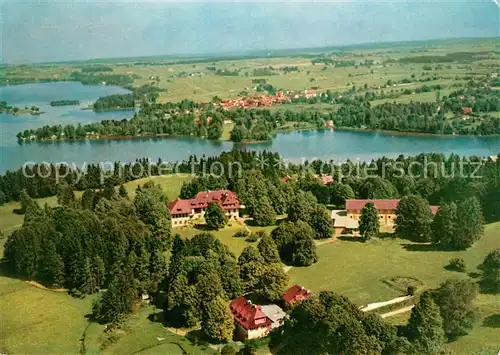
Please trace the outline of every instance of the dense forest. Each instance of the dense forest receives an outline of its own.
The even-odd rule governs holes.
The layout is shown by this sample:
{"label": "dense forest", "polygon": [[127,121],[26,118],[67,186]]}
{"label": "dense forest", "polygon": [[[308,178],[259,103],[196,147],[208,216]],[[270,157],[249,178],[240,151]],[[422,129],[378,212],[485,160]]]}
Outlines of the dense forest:
{"label": "dense forest", "polygon": [[116,74],[108,73],[101,71],[92,71],[88,72],[83,70],[79,72],[72,72],[70,76],[70,80],[78,81],[85,85],[98,85],[102,84],[109,85],[115,85],[125,87],[133,84],[134,79],[140,78],[135,74]]}
{"label": "dense forest", "polygon": [[50,101],[50,106],[58,106],[75,105],[79,105],[81,101],[77,100],[52,100],[54,101]]}
{"label": "dense forest", "polygon": [[[319,203],[342,207],[346,198],[396,198],[415,194],[421,196],[431,204],[438,205],[442,202],[452,201],[458,196],[475,197],[480,201],[485,219],[490,222],[500,220],[500,187],[498,179],[500,175],[500,159],[495,162],[491,160],[484,161],[479,157],[463,158],[453,155],[446,157],[441,154],[423,154],[413,157],[400,157],[396,159],[381,158],[367,163],[347,163],[339,165],[333,165],[325,161],[316,160],[303,165],[285,164],[277,153],[264,152],[260,153],[235,150],[216,157],[191,157],[184,161],[170,163],[159,161],[154,163],[144,159],[124,164],[116,163],[112,172],[105,171],[98,165],[91,165],[83,172],[63,166],[56,167],[52,165],[29,166],[22,170],[8,172],[0,177],[0,202],[19,201],[22,191],[26,190],[29,196],[35,198],[53,196],[57,193],[57,176],[63,176],[65,182],[77,190],[96,189],[104,188],[102,176],[106,176],[116,185],[140,178],[157,175],[161,172],[170,171],[199,174],[221,164],[226,167],[237,161],[247,173],[240,176],[230,176],[228,170],[218,179],[207,181],[196,179],[182,190],[181,196],[188,198],[205,189],[227,188],[240,194],[250,211],[261,197],[266,197],[276,214],[284,214],[288,207],[287,201],[295,194],[293,188],[311,193]],[[337,182],[324,186],[305,172],[331,174]],[[285,184],[280,179],[284,176],[295,174],[302,176],[295,183]],[[245,179],[262,184],[256,190],[248,188],[248,181],[241,187],[238,182]],[[401,169],[408,172],[411,166],[412,176],[406,175],[401,177]],[[462,163],[463,175],[453,177],[452,173],[457,174]],[[247,198],[254,191],[260,191],[256,196]],[[259,166],[259,161],[267,161],[266,166]],[[376,176],[367,176],[367,167],[369,172]],[[425,164],[430,167],[426,170],[422,169]]]}
{"label": "dense forest", "polygon": [[92,107],[96,111],[108,110],[125,109],[131,109],[135,108],[135,100],[133,94],[115,94],[107,96],[98,98],[94,103]]}

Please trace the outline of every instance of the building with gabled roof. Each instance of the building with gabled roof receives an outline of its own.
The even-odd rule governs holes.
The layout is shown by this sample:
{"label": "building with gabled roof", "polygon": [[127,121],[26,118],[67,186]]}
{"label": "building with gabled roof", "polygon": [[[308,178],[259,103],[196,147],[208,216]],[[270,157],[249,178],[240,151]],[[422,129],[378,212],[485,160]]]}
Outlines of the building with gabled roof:
{"label": "building with gabled roof", "polygon": [[235,322],[235,326],[236,337],[239,339],[252,339],[261,338],[267,336],[271,330],[273,321],[262,311],[262,306],[253,304],[243,296],[241,296],[231,301],[229,306]]}
{"label": "building with gabled roof", "polygon": [[[347,216],[352,219],[359,221],[361,216],[361,211],[365,205],[369,203],[373,203],[379,214],[380,221],[380,225],[393,226],[396,218],[396,210],[399,203],[401,199],[374,199],[368,200],[359,199],[357,200],[346,200],[346,204]],[[434,216],[438,212],[439,206],[431,206],[431,211]]]}
{"label": "building with gabled roof", "polygon": [[296,284],[294,285],[288,289],[282,297],[283,301],[288,305],[293,305],[312,296],[312,292],[309,290],[299,285]]}
{"label": "building with gabled roof", "polygon": [[193,199],[182,199],[178,198],[168,204],[168,208],[172,218],[172,227],[179,227],[187,224],[192,220],[202,217],[205,213],[206,209],[210,203],[217,203],[225,212],[228,219],[236,219],[239,215],[239,210],[243,207],[236,194],[229,190],[218,190],[214,191],[207,191],[199,192]]}

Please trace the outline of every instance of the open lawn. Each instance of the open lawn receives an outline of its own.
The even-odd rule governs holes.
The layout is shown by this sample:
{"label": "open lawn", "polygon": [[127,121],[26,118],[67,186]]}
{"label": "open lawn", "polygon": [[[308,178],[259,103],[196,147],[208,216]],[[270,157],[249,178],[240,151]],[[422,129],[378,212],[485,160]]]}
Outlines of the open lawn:
{"label": "open lawn", "polygon": [[[141,307],[138,312],[129,317],[120,331],[109,334],[103,332],[105,326],[90,322],[84,317],[91,312],[92,304],[97,295],[89,296],[82,300],[71,297],[64,292],[58,292],[35,287],[25,281],[13,279],[1,276],[0,281],[0,337],[2,341],[0,348],[1,353],[34,354],[79,354],[84,347],[87,354],[95,354],[99,353],[118,354],[146,353],[151,354],[209,354],[215,352],[205,346],[195,346],[184,336],[174,334],[168,330],[159,322],[152,322],[148,318],[154,311],[154,307],[150,306]],[[115,338],[116,342],[109,341],[111,337]],[[83,346],[81,339],[85,339]]]}
{"label": "open lawn", "polygon": [[485,236],[467,251],[451,252],[432,251],[426,246],[415,244],[404,240],[391,238],[371,241],[367,244],[355,241],[339,241],[318,247],[319,262],[307,268],[293,268],[289,273],[294,283],[298,283],[316,292],[323,290],[331,290],[342,294],[348,297],[354,302],[360,304],[387,300],[401,295],[401,291],[388,286],[384,281],[390,278],[413,278],[418,280],[422,285],[421,289],[437,287],[443,280],[454,277],[459,278],[466,278],[467,274],[454,272],[443,269],[451,258],[460,257],[464,259],[468,267],[468,272],[475,272],[476,268],[490,251],[500,246],[500,223],[487,225]]}
{"label": "open lawn", "polygon": [[[443,281],[450,278],[468,278],[467,273],[459,273],[443,269],[451,258],[460,257],[466,261],[468,273],[478,272],[476,268],[490,251],[500,247],[500,221],[486,226],[484,237],[468,250],[457,252],[445,252],[428,250],[428,248],[399,239],[388,239],[373,241],[367,244],[353,241],[340,241],[318,246],[319,262],[311,267],[303,268],[292,268],[289,273],[293,283],[298,283],[316,292],[323,290],[331,290],[347,296],[356,303],[361,304],[391,299],[403,293],[388,286],[383,280],[393,277],[416,278],[422,285],[420,290],[437,287]],[[457,354],[478,354],[481,350],[486,354],[495,355],[500,348],[500,326],[497,318],[500,317],[500,295],[490,295],[480,294],[476,302],[479,308],[480,318],[477,325],[470,334],[445,345]],[[403,325],[408,321],[410,313],[405,313],[386,320],[392,324]]]}
{"label": "open lawn", "polygon": [[84,316],[91,311],[93,297],[88,297],[83,300],[74,299],[65,293],[39,289],[26,282],[1,276],[0,281],[0,336],[2,340],[0,352],[4,353],[31,354],[39,353],[52,354],[65,354],[78,353],[80,349],[80,339],[88,323]]}
{"label": "open lawn", "polygon": [[[208,230],[205,232],[210,232],[224,244],[228,246],[229,250],[237,256],[239,256],[245,247],[251,245],[257,246],[257,242],[251,243],[246,241],[245,238],[236,238],[232,236],[237,232],[245,227],[242,224],[232,221],[229,225],[222,229],[218,230]],[[182,228],[173,229],[173,233],[177,233],[184,238],[191,238],[197,234],[204,232],[205,230],[189,226],[181,227]],[[248,227],[251,232],[255,232],[263,230],[270,233],[275,227],[274,226],[264,227],[253,227]]]}

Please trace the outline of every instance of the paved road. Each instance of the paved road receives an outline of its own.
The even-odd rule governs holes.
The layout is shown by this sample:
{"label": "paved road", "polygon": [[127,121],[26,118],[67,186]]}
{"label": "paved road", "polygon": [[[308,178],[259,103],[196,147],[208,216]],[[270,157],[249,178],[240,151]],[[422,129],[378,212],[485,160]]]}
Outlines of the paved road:
{"label": "paved road", "polygon": [[386,313],[381,315],[382,318],[386,318],[394,316],[399,314],[408,312],[412,310],[414,306],[415,305],[411,305],[411,306],[406,307],[393,311]]}

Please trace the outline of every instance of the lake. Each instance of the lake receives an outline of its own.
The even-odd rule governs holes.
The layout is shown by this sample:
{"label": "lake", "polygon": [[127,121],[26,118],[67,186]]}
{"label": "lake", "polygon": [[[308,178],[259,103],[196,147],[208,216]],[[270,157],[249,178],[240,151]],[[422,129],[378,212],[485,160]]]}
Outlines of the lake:
{"label": "lake", "polygon": [[[85,123],[107,119],[121,119],[133,117],[134,111],[101,112],[97,113],[91,110],[81,110],[101,96],[129,92],[122,88],[110,86],[90,86],[75,82],[59,82],[57,83],[25,84],[0,88],[0,99],[21,107],[35,105],[45,113],[39,116],[0,114],[0,173],[18,168],[27,162],[63,162],[79,164],[113,161],[130,161],[136,158],[147,157],[154,161],[160,158],[164,161],[173,161],[186,158],[190,155],[217,155],[223,151],[231,150],[235,145],[231,142],[214,142],[205,140],[184,138],[155,138],[108,141],[38,142],[19,144],[15,136],[19,131],[45,125],[77,123]],[[347,159],[356,160],[368,160],[382,156],[395,157],[401,154],[414,155],[424,152],[439,152],[450,154],[488,156],[500,153],[500,137],[430,136],[414,136],[365,131],[320,130],[322,131],[303,131],[278,134],[272,142],[237,146],[255,150],[272,150],[280,153],[283,158],[296,162],[306,159],[321,158],[339,162]],[[78,99],[82,103],[78,106],[50,107],[50,100]]]}

